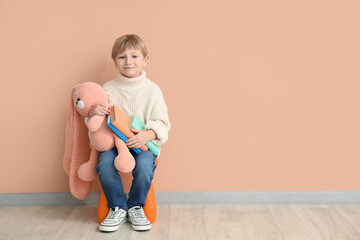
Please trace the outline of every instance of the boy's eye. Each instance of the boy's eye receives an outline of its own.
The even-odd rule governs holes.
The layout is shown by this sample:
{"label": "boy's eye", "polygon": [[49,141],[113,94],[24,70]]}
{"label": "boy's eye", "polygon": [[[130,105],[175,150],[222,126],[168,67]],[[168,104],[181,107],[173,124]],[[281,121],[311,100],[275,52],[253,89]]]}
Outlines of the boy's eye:
{"label": "boy's eye", "polygon": [[119,59],[121,59],[126,58],[124,56],[120,56]]}
{"label": "boy's eye", "polygon": [[132,57],[136,58],[139,57],[135,55]]}

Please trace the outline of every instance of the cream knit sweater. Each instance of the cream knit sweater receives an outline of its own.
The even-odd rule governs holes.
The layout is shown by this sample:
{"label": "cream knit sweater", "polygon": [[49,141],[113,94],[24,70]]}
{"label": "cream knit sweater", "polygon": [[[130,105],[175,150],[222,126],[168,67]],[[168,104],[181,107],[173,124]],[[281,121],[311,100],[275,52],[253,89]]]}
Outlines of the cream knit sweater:
{"label": "cream knit sweater", "polygon": [[135,113],[145,124],[145,130],[151,129],[157,134],[157,139],[153,140],[155,144],[160,146],[168,140],[168,133],[170,129],[170,124],[168,116],[168,111],[160,87],[146,77],[146,72],[142,70],[140,76],[133,78],[129,78],[119,73],[118,77],[105,83],[103,86],[108,95],[110,105],[116,105],[126,114],[131,118]]}

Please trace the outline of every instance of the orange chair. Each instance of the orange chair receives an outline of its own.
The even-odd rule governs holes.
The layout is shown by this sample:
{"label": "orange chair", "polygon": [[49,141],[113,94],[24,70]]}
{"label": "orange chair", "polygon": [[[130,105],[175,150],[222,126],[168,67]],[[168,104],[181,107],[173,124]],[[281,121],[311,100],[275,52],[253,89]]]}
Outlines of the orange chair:
{"label": "orange chair", "polygon": [[[154,192],[153,183],[151,183],[151,186],[147,196],[147,198],[145,202],[145,206],[143,208],[146,216],[152,224],[156,219],[156,207],[155,196]],[[101,189],[101,193],[98,206],[98,220],[100,224],[106,217],[109,211],[109,209],[107,205],[107,201],[104,193]],[[158,163],[158,159],[155,160],[155,165],[159,164]]]}

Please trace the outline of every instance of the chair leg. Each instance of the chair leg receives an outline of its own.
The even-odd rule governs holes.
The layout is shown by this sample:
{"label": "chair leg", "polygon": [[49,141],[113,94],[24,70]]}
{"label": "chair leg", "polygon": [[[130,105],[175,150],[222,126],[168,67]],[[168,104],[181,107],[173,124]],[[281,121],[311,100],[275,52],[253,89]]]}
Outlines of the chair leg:
{"label": "chair leg", "polygon": [[155,222],[156,218],[156,207],[155,196],[154,192],[153,183],[151,183],[151,186],[147,196],[147,200],[146,198],[145,203],[144,209],[143,207],[146,216],[149,220],[151,223]]}
{"label": "chair leg", "polygon": [[98,220],[100,224],[106,217],[109,211],[109,208],[107,206],[107,201],[104,193],[102,189],[101,192],[98,207]]}
{"label": "chair leg", "polygon": [[[156,219],[156,213],[157,215],[156,208],[156,204],[154,191],[153,182],[152,182],[148,193],[147,198],[145,201],[144,211],[146,216],[152,224],[153,223],[154,223]],[[158,159],[159,158],[155,159],[155,165],[158,165]]]}

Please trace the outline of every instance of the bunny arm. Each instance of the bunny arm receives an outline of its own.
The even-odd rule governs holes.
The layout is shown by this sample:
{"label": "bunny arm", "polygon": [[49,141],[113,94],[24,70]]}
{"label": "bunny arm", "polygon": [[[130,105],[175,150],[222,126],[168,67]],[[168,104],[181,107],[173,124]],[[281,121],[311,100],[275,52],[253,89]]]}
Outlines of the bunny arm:
{"label": "bunny arm", "polygon": [[98,151],[92,146],[91,145],[92,149],[90,156],[89,161],[82,164],[78,170],[78,175],[80,179],[84,181],[89,182],[93,181],[96,176],[97,172],[96,173],[96,168],[98,161]]}
{"label": "bunny arm", "polygon": [[102,124],[106,118],[107,117],[103,116],[96,115],[92,117],[91,117],[88,123],[88,128],[90,132],[95,132],[100,129],[100,128]]}
{"label": "bunny arm", "polygon": [[130,172],[134,169],[135,165],[135,160],[133,156],[131,154],[129,150],[124,141],[123,141],[118,137],[114,135],[115,139],[115,144],[117,148],[118,152],[118,156],[115,158],[114,163],[115,167],[121,172],[126,173]]}

